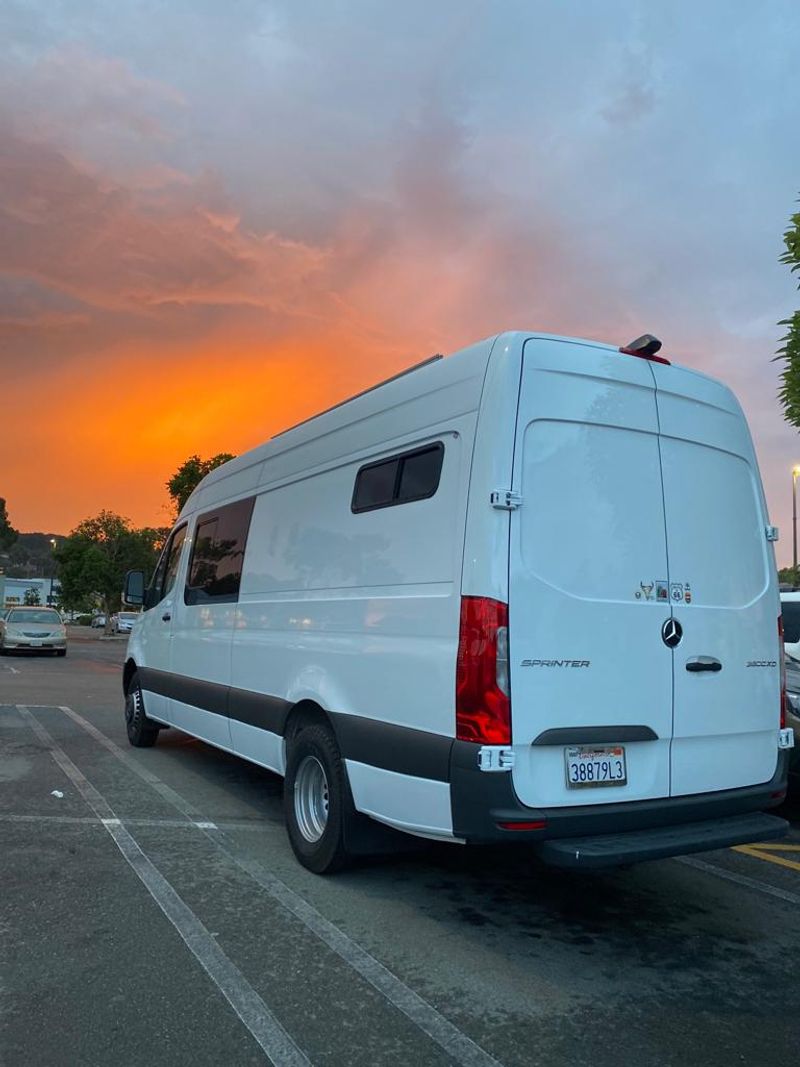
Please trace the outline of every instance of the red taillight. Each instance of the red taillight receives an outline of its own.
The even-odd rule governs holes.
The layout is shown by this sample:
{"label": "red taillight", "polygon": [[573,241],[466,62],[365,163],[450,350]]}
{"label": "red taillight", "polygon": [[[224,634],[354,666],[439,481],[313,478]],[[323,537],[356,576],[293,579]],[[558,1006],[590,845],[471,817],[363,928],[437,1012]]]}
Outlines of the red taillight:
{"label": "red taillight", "polygon": [[489,598],[477,597],[462,597],[456,680],[456,737],[460,740],[493,745],[511,744],[510,704],[508,678],[508,609],[506,604]]}
{"label": "red taillight", "polygon": [[517,831],[543,830],[546,826],[546,820],[539,820],[541,821],[500,822],[496,825],[502,829]]}
{"label": "red taillight", "polygon": [[784,633],[783,629],[782,616],[778,616],[778,629],[780,673],[780,729],[786,728],[786,707],[787,701],[786,678],[785,653],[784,646]]}
{"label": "red taillight", "polygon": [[626,354],[649,360],[655,362],[666,365],[671,365],[671,362],[667,359],[661,356],[653,354],[647,354],[643,352],[629,349],[622,346],[619,350],[621,354]]}

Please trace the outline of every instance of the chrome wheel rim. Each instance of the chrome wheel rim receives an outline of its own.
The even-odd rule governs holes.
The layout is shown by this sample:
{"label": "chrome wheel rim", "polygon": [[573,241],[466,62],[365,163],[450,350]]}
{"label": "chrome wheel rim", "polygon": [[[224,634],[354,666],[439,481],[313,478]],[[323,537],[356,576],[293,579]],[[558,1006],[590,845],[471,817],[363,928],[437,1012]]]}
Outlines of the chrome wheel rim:
{"label": "chrome wheel rim", "polygon": [[309,756],[303,758],[297,770],[294,785],[294,809],[296,821],[302,835],[308,842],[313,843],[320,841],[326,828],[329,814],[329,789],[327,777],[320,761],[314,756]]}
{"label": "chrome wheel rim", "polygon": [[141,697],[138,688],[128,693],[126,698],[125,707],[126,722],[129,727],[133,727],[140,707]]}

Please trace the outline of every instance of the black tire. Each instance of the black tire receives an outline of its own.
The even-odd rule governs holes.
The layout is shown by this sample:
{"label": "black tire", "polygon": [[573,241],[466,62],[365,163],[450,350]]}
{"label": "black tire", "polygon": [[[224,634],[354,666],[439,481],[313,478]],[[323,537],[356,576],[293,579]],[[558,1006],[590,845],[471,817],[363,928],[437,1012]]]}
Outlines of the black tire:
{"label": "black tire", "polygon": [[130,744],[135,747],[152,747],[157,740],[159,731],[158,725],[146,716],[143,695],[136,671],[130,681],[125,698],[125,717],[127,736]]}
{"label": "black tire", "polygon": [[56,650],[56,655],[60,657],[64,657],[68,654],[66,649],[61,649],[63,650]]}
{"label": "black tire", "polygon": [[[344,765],[334,735],[328,727],[319,723],[312,723],[296,734],[290,745],[284,784],[284,812],[289,840],[296,857],[303,866],[317,874],[329,874],[342,869],[350,862],[351,857],[345,845],[345,825],[355,815]],[[321,767],[326,783],[326,812],[324,828],[319,837],[313,841],[308,820],[303,818],[302,783],[309,778],[309,769],[318,776]]]}

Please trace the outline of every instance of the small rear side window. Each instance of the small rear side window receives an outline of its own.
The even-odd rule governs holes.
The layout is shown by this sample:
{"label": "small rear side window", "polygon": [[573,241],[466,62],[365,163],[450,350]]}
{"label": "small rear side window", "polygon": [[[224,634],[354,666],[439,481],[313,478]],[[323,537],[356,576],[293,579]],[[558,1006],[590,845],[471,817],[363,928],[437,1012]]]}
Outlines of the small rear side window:
{"label": "small rear side window", "polygon": [[351,507],[352,512],[357,513],[429,498],[434,495],[438,487],[443,463],[444,447],[440,441],[433,445],[396,456],[362,467],[357,473]]}
{"label": "small rear side window", "polygon": [[792,644],[797,643],[800,639],[800,601],[783,601],[781,605],[782,613],[784,636],[784,642]]}

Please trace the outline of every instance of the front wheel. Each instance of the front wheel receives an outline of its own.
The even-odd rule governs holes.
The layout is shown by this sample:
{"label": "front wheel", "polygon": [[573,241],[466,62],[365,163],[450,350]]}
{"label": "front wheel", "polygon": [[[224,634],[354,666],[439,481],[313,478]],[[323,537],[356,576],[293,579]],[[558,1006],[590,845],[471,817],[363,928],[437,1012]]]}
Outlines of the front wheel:
{"label": "front wheel", "polygon": [[284,782],[284,811],[290,843],[299,862],[308,869],[319,874],[333,873],[347,865],[351,858],[345,846],[344,831],[346,821],[354,816],[343,763],[333,734],[325,725],[314,723],[301,730],[291,743]]}
{"label": "front wheel", "polygon": [[152,747],[157,740],[159,731],[158,725],[148,718],[145,713],[143,696],[137,673],[133,674],[125,698],[125,716],[127,736],[131,745],[135,747]]}

